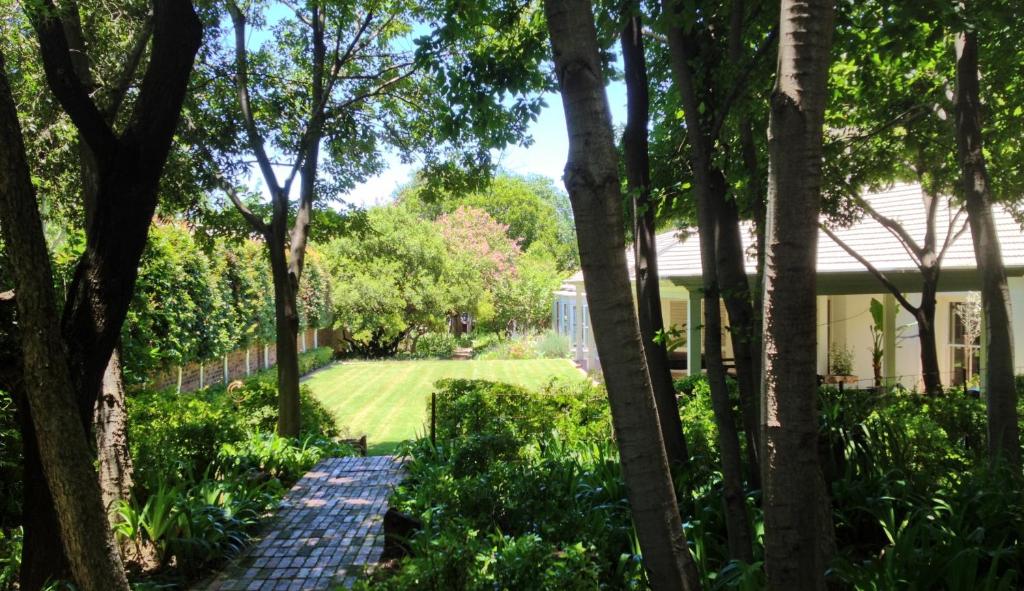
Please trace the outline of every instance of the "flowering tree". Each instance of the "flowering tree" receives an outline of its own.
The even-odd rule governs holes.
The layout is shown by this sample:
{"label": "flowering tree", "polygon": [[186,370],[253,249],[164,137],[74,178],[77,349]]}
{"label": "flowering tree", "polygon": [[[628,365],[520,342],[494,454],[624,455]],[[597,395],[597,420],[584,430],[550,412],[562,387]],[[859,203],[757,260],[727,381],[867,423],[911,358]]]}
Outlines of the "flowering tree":
{"label": "flowering tree", "polygon": [[[482,209],[466,206],[461,206],[451,212],[440,215],[434,222],[447,247],[452,267],[451,271],[459,280],[456,285],[465,286],[452,296],[453,314],[468,312],[475,313],[484,296],[504,281],[517,276],[517,264],[521,251],[518,241],[509,237],[507,225],[498,221]],[[501,302],[495,302],[495,309],[500,306]]]}

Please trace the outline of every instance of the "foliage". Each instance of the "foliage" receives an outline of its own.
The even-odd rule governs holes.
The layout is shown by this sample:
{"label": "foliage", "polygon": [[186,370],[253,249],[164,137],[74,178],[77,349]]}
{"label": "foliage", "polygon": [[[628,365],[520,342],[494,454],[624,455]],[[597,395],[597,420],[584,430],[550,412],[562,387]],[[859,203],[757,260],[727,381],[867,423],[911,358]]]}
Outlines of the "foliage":
{"label": "foliage", "polygon": [[440,333],[428,333],[423,335],[417,339],[413,353],[416,358],[427,358],[450,359],[454,353],[457,343],[455,337],[449,333],[442,332]]}
{"label": "foliage", "polygon": [[578,267],[578,258],[574,224],[567,195],[561,191],[548,179],[536,176],[519,176],[501,172],[482,189],[466,192],[445,191],[436,196],[425,190],[425,180],[421,178],[399,193],[398,200],[431,220],[445,213],[450,213],[463,206],[481,209],[507,227],[508,236],[517,242],[524,251],[535,250],[554,265],[559,274]]}
{"label": "foliage", "polygon": [[363,235],[351,235],[333,240],[324,247],[324,260],[332,283],[334,312],[338,323],[347,329],[349,343],[357,354],[373,357],[394,354],[402,339],[431,330],[441,330],[447,313],[454,309],[454,300],[458,292],[480,290],[480,283],[467,283],[467,278],[455,274],[447,256],[447,247],[434,225],[415,216],[403,206],[376,207],[367,212],[368,231]]}
{"label": "foliage", "polygon": [[0,532],[17,524],[20,517],[23,488],[21,463],[20,458],[22,457],[21,434],[12,397],[0,388],[0,500]]}
{"label": "foliage", "polygon": [[[214,469],[223,442],[238,442],[251,432],[274,432],[277,414],[276,370],[271,369],[246,381],[241,387],[227,391],[223,385],[190,393],[144,391],[128,397],[129,434],[132,456],[135,460],[135,479],[141,490],[150,490],[175,479],[189,480],[198,478]],[[311,394],[306,386],[300,390],[303,431],[307,436],[330,437],[337,435],[335,419]],[[302,355],[300,364],[310,368],[316,360],[329,360],[330,349],[322,348]]]}
{"label": "foliage", "polygon": [[20,567],[22,550],[22,541],[23,533],[20,527],[9,530],[0,528],[0,590],[6,591],[14,587]]}
{"label": "foliage", "polygon": [[[131,551],[128,557],[139,559],[147,555],[145,548],[152,548],[161,566],[170,568],[160,577],[181,583],[181,579],[238,554],[288,488],[322,458],[355,454],[352,446],[333,440],[338,434],[335,418],[303,386],[301,393],[303,436],[298,439],[281,438],[273,433],[276,422],[277,398],[275,370],[268,370],[228,389],[222,386],[179,395],[171,391],[138,393],[128,398],[129,434],[135,466],[135,484],[132,499],[117,507],[121,520],[115,531]],[[331,349],[321,348],[300,355],[300,368],[305,372],[331,361]]]}
{"label": "foliage", "polygon": [[851,348],[834,342],[829,349],[829,372],[834,375],[843,376],[852,375],[854,354]]}
{"label": "foliage", "polygon": [[538,337],[535,343],[535,348],[539,357],[544,358],[569,358],[571,351],[571,344],[568,336],[560,334],[555,331],[546,331]]}
{"label": "foliage", "polygon": [[401,570],[373,584],[373,588],[392,589],[593,588],[635,570],[630,543],[630,527],[622,496],[624,489],[616,460],[609,445],[610,421],[602,392],[588,384],[552,386],[539,393],[495,382],[454,380],[439,383],[437,447],[424,438],[410,445],[409,479],[397,489],[393,504],[425,521],[426,529],[411,540],[415,557],[404,561]]}
{"label": "foliage", "polygon": [[230,346],[225,303],[216,285],[218,278],[213,274],[210,260],[195,242],[187,228],[176,224],[158,224],[152,228],[148,245],[140,263],[138,280],[131,307],[124,325],[122,347],[126,373],[136,382],[144,380],[146,371],[162,370],[194,360],[208,359],[227,350]]}

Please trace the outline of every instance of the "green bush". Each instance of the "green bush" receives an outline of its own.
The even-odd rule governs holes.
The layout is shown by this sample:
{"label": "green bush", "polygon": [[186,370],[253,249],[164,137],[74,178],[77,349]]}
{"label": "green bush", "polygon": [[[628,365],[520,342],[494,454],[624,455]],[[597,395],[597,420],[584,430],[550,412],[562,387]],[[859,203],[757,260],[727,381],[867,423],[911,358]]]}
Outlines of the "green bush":
{"label": "green bush", "polygon": [[456,338],[449,333],[426,333],[420,337],[416,342],[414,356],[418,358],[430,358],[447,359],[451,358],[456,347]]}
{"label": "green bush", "polygon": [[[240,388],[233,388],[229,393],[223,384],[191,393],[177,393],[170,391],[136,393],[128,398],[129,436],[136,470],[135,479],[146,490],[177,479],[197,479],[207,473],[216,461],[222,444],[241,441],[251,432],[272,433],[276,427],[278,400],[276,384],[276,370],[270,369],[246,380]],[[300,389],[302,436],[325,439],[339,436],[336,419],[312,394],[305,384]],[[300,365],[308,368],[330,360],[330,348],[321,348],[300,355]]]}
{"label": "green bush", "polygon": [[505,384],[476,380],[445,380],[438,383],[437,445],[424,438],[408,445],[409,477],[397,490],[391,504],[424,520],[426,529],[412,539],[414,558],[405,560],[400,571],[373,583],[375,589],[589,589],[612,586],[634,576],[639,566],[630,540],[631,528],[622,480],[611,438],[610,419],[603,391],[588,383],[568,385],[552,384],[538,392]]}
{"label": "green bush", "polygon": [[0,530],[13,527],[20,523],[22,494],[23,488],[21,436],[12,398],[8,393],[0,389]]}
{"label": "green bush", "polygon": [[571,346],[569,338],[554,331],[548,331],[536,337],[535,348],[539,357],[544,358],[570,358]]}

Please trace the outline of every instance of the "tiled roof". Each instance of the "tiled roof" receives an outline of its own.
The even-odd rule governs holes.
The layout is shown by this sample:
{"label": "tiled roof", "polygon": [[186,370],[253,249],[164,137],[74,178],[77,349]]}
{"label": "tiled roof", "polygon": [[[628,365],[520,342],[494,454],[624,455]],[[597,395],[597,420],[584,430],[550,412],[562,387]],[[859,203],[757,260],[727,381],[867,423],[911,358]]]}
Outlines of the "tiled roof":
{"label": "tiled roof", "polygon": [[[848,228],[835,228],[834,233],[854,250],[882,271],[916,271],[916,266],[899,242],[886,228],[867,215]],[[874,209],[883,215],[899,222],[919,244],[924,241],[926,213],[921,200],[921,191],[919,185],[899,184],[886,191],[863,196]],[[699,242],[695,229],[665,231],[657,236],[659,275],[663,278],[698,278],[701,273]],[[1024,268],[1024,234],[1020,226],[1004,208],[996,206],[993,210],[1004,261],[1008,268]],[[822,231],[818,233],[818,273],[866,272],[864,266],[848,254]],[[976,266],[971,235],[967,230],[949,248],[943,262],[943,269],[970,269]],[[936,234],[939,247],[944,239],[950,222],[957,210],[956,205],[951,210],[947,199],[941,199],[936,216]],[[751,275],[757,273],[752,224],[745,221],[742,225],[743,244],[746,254],[746,272]],[[627,261],[632,275],[633,259],[632,248],[627,248]],[[568,281],[582,282],[582,274],[578,272]],[[958,226],[966,219],[966,214],[961,214]]]}

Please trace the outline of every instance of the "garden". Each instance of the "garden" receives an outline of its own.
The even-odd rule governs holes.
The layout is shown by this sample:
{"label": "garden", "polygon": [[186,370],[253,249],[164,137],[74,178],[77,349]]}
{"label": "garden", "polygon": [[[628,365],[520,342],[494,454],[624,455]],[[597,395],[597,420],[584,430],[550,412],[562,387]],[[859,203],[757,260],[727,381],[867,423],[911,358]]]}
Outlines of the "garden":
{"label": "garden", "polygon": [[238,0],[10,0],[0,10],[0,591],[130,591],[357,588],[363,590],[1008,590],[1024,588],[1024,360],[1020,309],[1024,295],[1024,148],[1024,13],[1008,0],[895,3],[876,0],[674,1]]}

